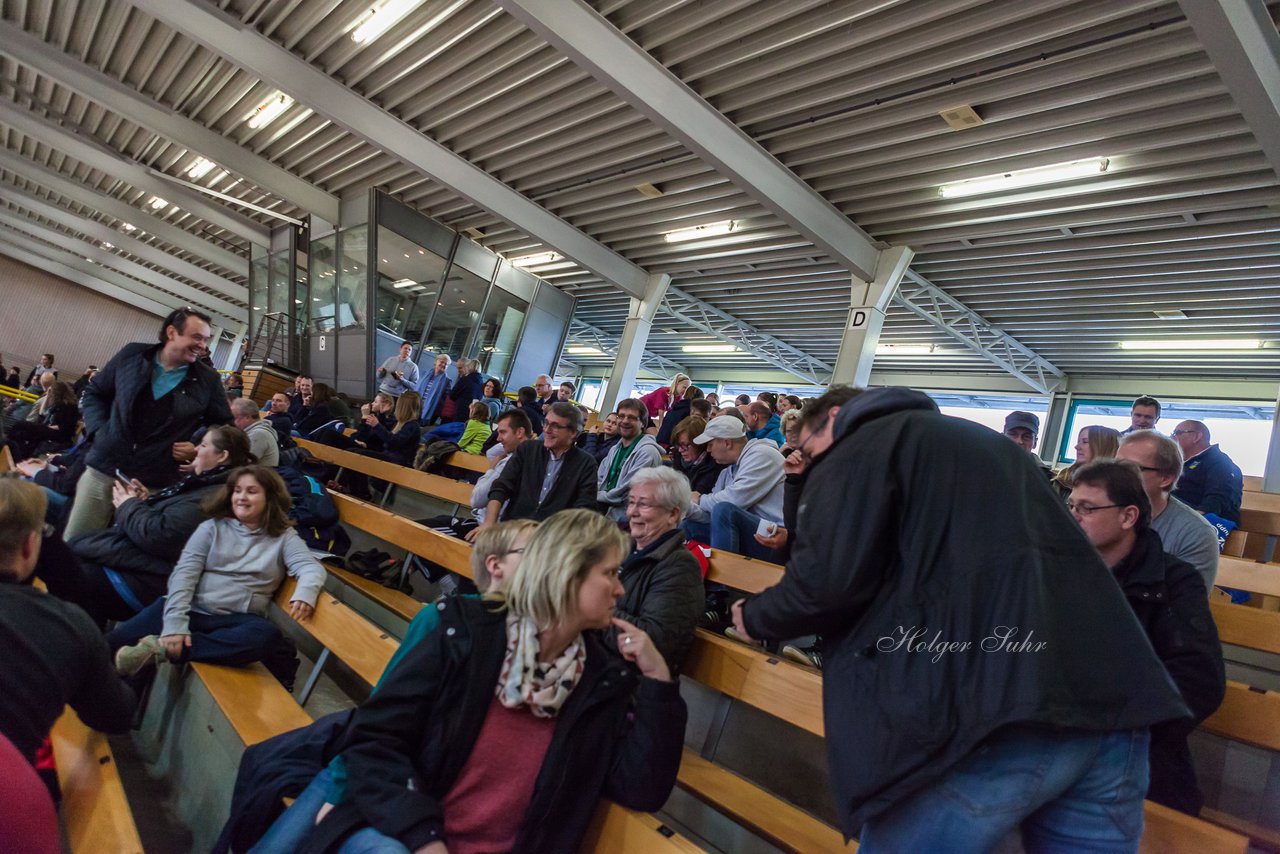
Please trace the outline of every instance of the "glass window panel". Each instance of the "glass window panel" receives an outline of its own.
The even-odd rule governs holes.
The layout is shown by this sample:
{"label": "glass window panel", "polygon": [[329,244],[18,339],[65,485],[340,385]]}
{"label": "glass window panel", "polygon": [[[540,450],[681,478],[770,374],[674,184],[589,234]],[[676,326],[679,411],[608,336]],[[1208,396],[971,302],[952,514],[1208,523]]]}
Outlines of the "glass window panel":
{"label": "glass window panel", "polygon": [[270,257],[270,283],[268,293],[268,311],[272,313],[287,313],[289,309],[289,294],[293,262],[287,249],[273,253]]}
{"label": "glass window panel", "polygon": [[494,286],[491,291],[481,320],[477,338],[478,356],[485,374],[506,378],[528,307],[528,303],[500,287]]}
{"label": "glass window panel", "polygon": [[310,277],[310,295],[307,300],[310,306],[311,329],[316,332],[331,332],[334,328],[334,297],[336,282],[336,256],[337,234],[331,234],[312,241],[309,261]]}
{"label": "glass window panel", "polygon": [[256,259],[252,262],[250,270],[250,331],[252,335],[256,335],[267,306],[267,296],[269,281],[267,258],[263,256]]}
{"label": "glass window panel", "polygon": [[440,285],[447,263],[446,259],[433,252],[390,230],[380,226],[377,230],[378,250],[377,327],[393,335],[416,343],[420,341],[439,299]]}
{"label": "glass window panel", "polygon": [[333,302],[329,307],[337,329],[365,328],[365,316],[367,301],[367,268],[368,226],[360,225],[339,233],[339,253],[340,263],[336,272],[336,288]]}
{"label": "glass window panel", "polygon": [[424,343],[424,351],[432,353],[447,353],[456,359],[467,355],[463,350],[472,331],[477,324],[489,285],[488,281],[453,264],[450,269],[442,291],[437,301],[437,308]]}

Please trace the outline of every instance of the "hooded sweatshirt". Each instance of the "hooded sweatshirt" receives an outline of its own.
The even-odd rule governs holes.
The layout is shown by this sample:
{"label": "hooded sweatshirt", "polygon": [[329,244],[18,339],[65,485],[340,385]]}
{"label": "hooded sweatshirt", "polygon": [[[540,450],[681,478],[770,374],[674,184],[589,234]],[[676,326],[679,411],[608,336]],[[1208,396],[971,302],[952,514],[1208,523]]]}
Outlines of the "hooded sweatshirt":
{"label": "hooded sweatshirt", "polygon": [[779,523],[783,522],[784,460],[777,446],[769,439],[749,439],[737,463],[728,466],[720,473],[713,491],[700,497],[699,501],[690,508],[688,518],[698,521],[708,520],[715,505],[723,502],[737,506],[768,521]]}
{"label": "hooded sweatshirt", "polygon": [[620,520],[624,518],[630,482],[635,473],[644,468],[656,467],[662,464],[662,451],[654,437],[642,433],[629,450],[622,463],[614,488],[608,488],[607,480],[615,459],[624,451],[622,441],[616,442],[598,466],[597,477],[597,501],[609,507],[608,515],[612,518]]}

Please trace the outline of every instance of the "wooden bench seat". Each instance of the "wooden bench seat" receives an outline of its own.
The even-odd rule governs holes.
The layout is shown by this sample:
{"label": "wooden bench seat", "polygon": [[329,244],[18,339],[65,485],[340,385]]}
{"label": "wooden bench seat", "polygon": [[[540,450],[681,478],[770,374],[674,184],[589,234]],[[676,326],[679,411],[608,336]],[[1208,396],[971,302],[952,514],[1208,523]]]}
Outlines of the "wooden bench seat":
{"label": "wooden bench seat", "polygon": [[1265,563],[1227,555],[1219,557],[1218,571],[1214,581],[1216,586],[1227,587],[1264,595],[1280,596],[1280,565]]}
{"label": "wooden bench seat", "polygon": [[415,469],[302,439],[296,439],[297,444],[312,454],[316,459],[371,476],[408,489],[437,497],[469,508],[472,485]]}
{"label": "wooden bench seat", "polygon": [[51,740],[62,797],[60,809],[67,848],[74,854],[93,854],[110,851],[114,854],[142,854],[143,848],[113,755],[106,736],[85,726],[72,709],[67,708],[51,730]]}
{"label": "wooden bench seat", "polygon": [[464,470],[482,473],[488,471],[491,466],[489,459],[484,454],[475,454],[459,451],[445,458],[444,462],[448,465]]}

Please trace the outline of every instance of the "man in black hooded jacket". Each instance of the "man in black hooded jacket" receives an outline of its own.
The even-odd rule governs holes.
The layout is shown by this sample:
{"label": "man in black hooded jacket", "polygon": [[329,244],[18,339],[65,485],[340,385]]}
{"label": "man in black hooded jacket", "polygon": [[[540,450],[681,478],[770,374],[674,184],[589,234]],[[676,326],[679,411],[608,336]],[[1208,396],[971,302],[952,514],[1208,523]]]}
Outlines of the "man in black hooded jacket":
{"label": "man in black hooded jacket", "polygon": [[799,452],[812,460],[799,509],[796,544],[781,583],[734,607],[735,627],[749,638],[778,639],[816,632],[824,637],[824,709],[831,785],[843,833],[859,837],[863,853],[913,850],[986,851],[1019,827],[1028,848],[1081,846],[1100,851],[1136,851],[1141,834],[1149,725],[1188,716],[1188,711],[1105,565],[1025,451],[977,423],[942,416],[928,396],[908,389],[886,388],[859,393],[841,408],[822,399],[802,417]]}

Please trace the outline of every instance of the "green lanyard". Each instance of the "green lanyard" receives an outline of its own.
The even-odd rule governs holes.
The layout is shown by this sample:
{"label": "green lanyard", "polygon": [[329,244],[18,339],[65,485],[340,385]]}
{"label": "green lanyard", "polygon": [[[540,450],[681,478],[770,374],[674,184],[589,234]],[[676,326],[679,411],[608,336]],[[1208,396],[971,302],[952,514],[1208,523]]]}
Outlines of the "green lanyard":
{"label": "green lanyard", "polygon": [[606,478],[605,485],[606,489],[611,490],[616,488],[622,467],[626,459],[634,448],[640,444],[642,437],[637,437],[635,441],[629,446],[625,446],[620,442],[618,447],[618,451],[615,455]]}

